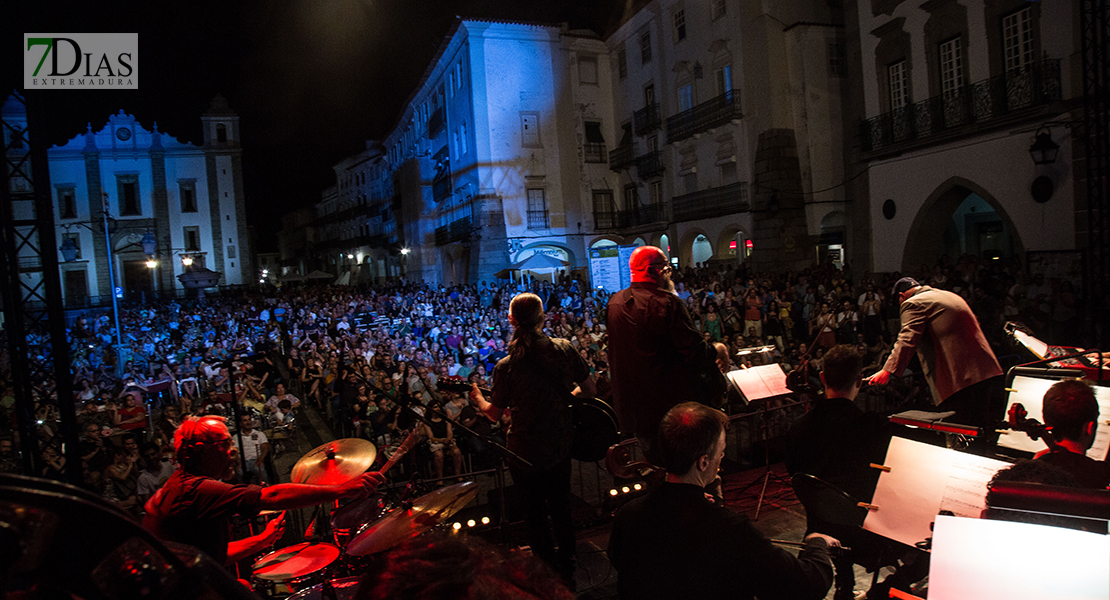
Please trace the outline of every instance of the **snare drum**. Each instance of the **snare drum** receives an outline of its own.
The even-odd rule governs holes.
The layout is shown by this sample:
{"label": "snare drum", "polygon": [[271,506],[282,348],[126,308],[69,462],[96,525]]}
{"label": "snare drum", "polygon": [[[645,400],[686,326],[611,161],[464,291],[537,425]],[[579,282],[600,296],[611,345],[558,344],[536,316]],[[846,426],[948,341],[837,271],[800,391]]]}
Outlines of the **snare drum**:
{"label": "snare drum", "polygon": [[302,590],[323,582],[326,577],[326,570],[339,558],[340,550],[335,545],[327,543],[310,543],[306,542],[277,550],[264,556],[254,563],[252,570],[254,579],[261,587],[270,587],[277,584],[285,585],[293,592]]}
{"label": "snare drum", "polygon": [[[346,578],[333,579],[328,582],[334,591],[334,596],[335,600],[351,600],[355,597],[361,577],[344,577]],[[323,590],[324,584],[321,583],[300,591],[290,596],[288,600],[323,600]]]}

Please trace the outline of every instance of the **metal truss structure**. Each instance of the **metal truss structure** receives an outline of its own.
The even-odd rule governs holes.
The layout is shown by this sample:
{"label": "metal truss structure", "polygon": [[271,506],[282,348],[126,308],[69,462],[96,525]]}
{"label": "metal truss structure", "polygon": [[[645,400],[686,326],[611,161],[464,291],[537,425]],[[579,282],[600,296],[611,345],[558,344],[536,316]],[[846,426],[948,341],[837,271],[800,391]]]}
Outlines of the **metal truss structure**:
{"label": "metal truss structure", "polygon": [[[34,104],[15,93],[13,99],[24,104],[27,119],[25,125],[8,118],[0,122],[6,143],[0,191],[0,297],[11,364],[24,473],[38,475],[42,469],[38,454],[38,435],[34,402],[37,394],[46,402],[48,393],[56,396],[60,417],[66,476],[70,483],[80,483],[82,470],[78,443],[70,357],[59,273],[58,254],[44,134],[41,129],[42,118]],[[36,381],[53,381],[53,389],[35,389]]]}

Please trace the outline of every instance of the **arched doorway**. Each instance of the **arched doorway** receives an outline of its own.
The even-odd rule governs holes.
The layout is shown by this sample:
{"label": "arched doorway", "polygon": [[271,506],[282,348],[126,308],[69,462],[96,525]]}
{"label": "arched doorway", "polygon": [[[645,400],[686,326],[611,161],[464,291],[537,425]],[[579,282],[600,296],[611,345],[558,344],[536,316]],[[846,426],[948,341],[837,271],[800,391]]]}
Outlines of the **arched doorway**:
{"label": "arched doorway", "polygon": [[725,259],[738,265],[746,262],[751,255],[752,245],[751,238],[741,229],[737,227],[729,227],[722,231],[718,239],[716,254],[718,258]]}
{"label": "arched doorway", "polygon": [[691,247],[691,260],[695,265],[699,264],[703,264],[714,257],[713,247],[706,236],[702,234],[698,234],[694,240]]}
{"label": "arched doorway", "polygon": [[902,270],[909,272],[923,264],[932,265],[946,254],[953,263],[961,254],[972,254],[987,258],[1004,258],[1023,255],[1024,247],[1011,219],[998,202],[979,186],[960,178],[953,178],[937,189],[927,200],[915,218],[907,239],[902,262]]}

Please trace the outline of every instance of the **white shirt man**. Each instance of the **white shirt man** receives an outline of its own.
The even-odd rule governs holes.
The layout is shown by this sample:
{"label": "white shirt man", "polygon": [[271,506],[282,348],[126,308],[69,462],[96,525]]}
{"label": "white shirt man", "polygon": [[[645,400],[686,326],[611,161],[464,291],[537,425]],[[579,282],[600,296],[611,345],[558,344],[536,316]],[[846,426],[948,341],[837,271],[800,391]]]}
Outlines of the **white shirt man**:
{"label": "white shirt man", "polygon": [[253,418],[249,415],[240,415],[240,435],[232,435],[232,438],[243,456],[251,481],[261,479],[265,459],[270,451],[270,444],[264,433],[253,429]]}

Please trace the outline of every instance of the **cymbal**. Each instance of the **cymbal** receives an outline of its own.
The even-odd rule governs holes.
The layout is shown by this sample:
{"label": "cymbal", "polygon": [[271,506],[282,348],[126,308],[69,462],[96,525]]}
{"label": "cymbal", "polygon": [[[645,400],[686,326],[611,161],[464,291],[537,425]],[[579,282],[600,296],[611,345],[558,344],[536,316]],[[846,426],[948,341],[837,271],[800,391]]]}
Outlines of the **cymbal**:
{"label": "cymbal", "polygon": [[396,509],[364,529],[351,539],[346,549],[347,553],[353,556],[363,556],[387,550],[409,539],[414,537],[449,518],[471,502],[478,493],[478,484],[468,481],[459,483],[436,490],[415,500],[411,509]]}
{"label": "cymbal", "polygon": [[371,522],[379,517],[385,512],[385,508],[382,504],[382,498],[376,494],[364,498],[353,500],[333,512],[331,521],[333,528],[343,530],[356,530],[362,526]]}
{"label": "cymbal", "polygon": [[328,442],[312,450],[299,459],[291,471],[291,482],[323,485],[341,484],[351,480],[365,472],[374,463],[376,456],[376,448],[371,442],[362,439],[348,438]]}

